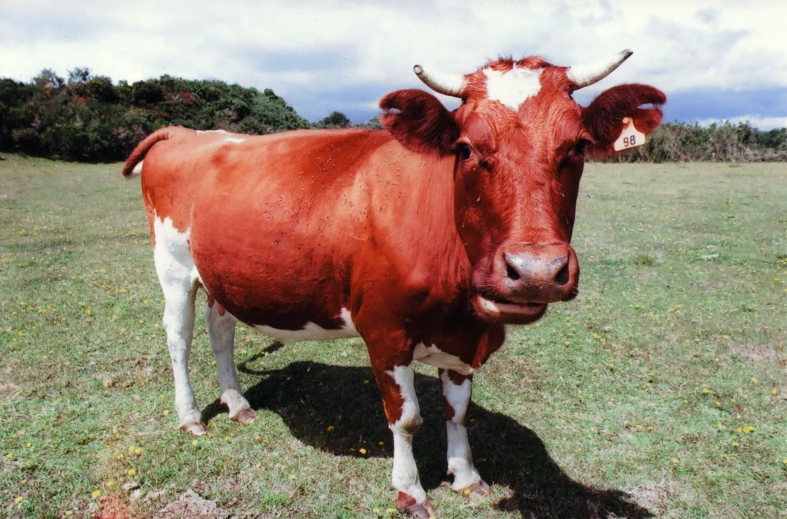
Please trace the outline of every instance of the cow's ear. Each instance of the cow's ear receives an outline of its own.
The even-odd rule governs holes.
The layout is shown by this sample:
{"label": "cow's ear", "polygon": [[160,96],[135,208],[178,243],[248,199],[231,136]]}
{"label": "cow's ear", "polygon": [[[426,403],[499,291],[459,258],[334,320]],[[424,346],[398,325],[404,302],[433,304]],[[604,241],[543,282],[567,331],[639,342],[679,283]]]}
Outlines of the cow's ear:
{"label": "cow's ear", "polygon": [[624,118],[630,118],[638,131],[646,135],[650,133],[661,123],[663,115],[660,106],[666,102],[666,94],[655,88],[647,85],[635,84],[625,84],[608,89],[601,94],[588,106],[584,108],[582,114],[584,126],[590,134],[594,142],[588,149],[588,154],[593,157],[600,158],[614,153],[614,144],[625,128]]}
{"label": "cow's ear", "polygon": [[437,98],[430,94],[420,90],[411,89],[395,91],[385,96],[380,102],[383,113],[381,119],[382,125],[405,147],[416,152],[436,152],[442,155],[453,153],[453,145],[458,137],[458,127],[452,115],[441,103]]}

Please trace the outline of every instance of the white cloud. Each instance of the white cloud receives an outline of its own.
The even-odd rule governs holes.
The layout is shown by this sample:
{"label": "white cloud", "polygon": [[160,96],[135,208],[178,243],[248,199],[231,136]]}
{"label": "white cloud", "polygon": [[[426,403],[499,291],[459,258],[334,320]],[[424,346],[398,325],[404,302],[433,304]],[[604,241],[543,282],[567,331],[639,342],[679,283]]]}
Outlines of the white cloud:
{"label": "white cloud", "polygon": [[669,92],[707,88],[732,90],[787,86],[787,2],[756,1],[732,3],[707,0],[558,2],[411,0],[396,3],[351,1],[297,2],[206,1],[136,2],[83,1],[73,3],[49,0],[6,0],[0,8],[0,75],[26,81],[47,66],[63,75],[75,66],[88,66],[96,73],[131,81],[168,74],[191,78],[215,78],[261,88],[269,87],[295,104],[298,111],[330,113],[336,107],[319,105],[317,99],[340,97],[345,106],[368,106],[386,92],[397,88],[421,86],[411,70],[415,63],[429,64],[453,72],[468,72],[500,54],[523,55],[540,54],[558,64],[568,65],[632,48],[636,54],[609,79],[590,89],[596,91],[624,81],[650,83]]}

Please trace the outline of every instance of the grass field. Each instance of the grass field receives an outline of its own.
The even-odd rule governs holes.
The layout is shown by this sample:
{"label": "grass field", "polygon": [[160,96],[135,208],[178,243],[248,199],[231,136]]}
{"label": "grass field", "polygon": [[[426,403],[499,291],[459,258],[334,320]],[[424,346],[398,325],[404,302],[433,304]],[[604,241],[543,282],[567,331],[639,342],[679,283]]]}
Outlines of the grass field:
{"label": "grass field", "polygon": [[[579,297],[575,302],[553,305],[546,318],[532,327],[510,329],[508,342],[475,378],[470,438],[478,468],[493,490],[488,501],[474,506],[445,486],[445,436],[436,370],[418,367],[417,383],[425,424],[414,439],[422,481],[438,507],[439,517],[787,517],[787,164],[608,165],[590,164],[585,170],[574,241],[583,271]],[[162,296],[156,280],[138,181],[122,180],[119,165],[70,164],[5,155],[0,168],[0,517],[152,517],[189,489],[237,517],[315,518],[392,517],[394,493],[389,490],[392,444],[363,343],[359,339],[283,346],[240,327],[235,348],[241,383],[261,417],[249,427],[233,423],[218,402],[219,388],[204,322],[200,312],[191,363],[193,385],[211,433],[197,440],[178,432],[168,354],[161,326]]]}

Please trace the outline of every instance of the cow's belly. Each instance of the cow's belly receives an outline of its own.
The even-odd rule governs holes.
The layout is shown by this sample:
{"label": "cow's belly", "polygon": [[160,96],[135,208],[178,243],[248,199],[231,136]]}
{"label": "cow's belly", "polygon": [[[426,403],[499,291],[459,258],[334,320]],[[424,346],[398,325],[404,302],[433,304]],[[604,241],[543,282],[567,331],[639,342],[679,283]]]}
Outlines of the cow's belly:
{"label": "cow's belly", "polygon": [[340,328],[334,329],[326,329],[311,321],[306,322],[302,329],[291,330],[285,329],[278,329],[268,325],[252,325],[253,328],[284,343],[291,343],[303,341],[320,341],[356,337],[360,336],[352,320],[350,312],[346,308],[342,308],[339,317],[343,322]]}

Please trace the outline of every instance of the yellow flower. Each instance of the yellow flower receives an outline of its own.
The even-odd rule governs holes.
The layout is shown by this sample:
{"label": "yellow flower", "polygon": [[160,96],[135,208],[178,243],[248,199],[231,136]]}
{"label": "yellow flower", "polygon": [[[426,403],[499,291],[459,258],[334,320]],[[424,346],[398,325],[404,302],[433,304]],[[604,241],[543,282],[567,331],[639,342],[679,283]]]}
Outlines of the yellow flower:
{"label": "yellow flower", "polygon": [[92,497],[94,498],[98,498],[101,494],[100,490],[96,490],[92,492]]}
{"label": "yellow flower", "polygon": [[169,414],[169,410],[164,410],[163,413],[164,416],[167,416]]}
{"label": "yellow flower", "polygon": [[261,441],[261,437],[259,436],[255,436],[254,440],[257,441]]}
{"label": "yellow flower", "polygon": [[14,454],[10,452],[6,454],[6,456],[8,459],[12,459],[14,458]]}
{"label": "yellow flower", "polygon": [[142,450],[142,449],[137,447],[137,448],[134,449],[135,454],[137,454],[137,455],[141,454]]}
{"label": "yellow flower", "polygon": [[24,499],[21,496],[14,498],[14,502],[17,504],[19,503]]}
{"label": "yellow flower", "polygon": [[367,452],[366,449],[362,448],[359,449],[360,454],[365,455],[366,455]]}
{"label": "yellow flower", "polygon": [[752,377],[752,382],[755,384],[759,383],[758,382],[758,380],[755,376],[753,379]]}
{"label": "yellow flower", "polygon": [[106,482],[105,485],[107,488],[111,488],[114,484],[114,481],[110,480]]}
{"label": "yellow flower", "polygon": [[334,430],[334,426],[330,425],[327,427],[327,431],[329,431],[329,432]]}
{"label": "yellow flower", "polygon": [[128,449],[129,452],[132,453],[134,452],[135,447],[134,445],[130,445]]}
{"label": "yellow flower", "polygon": [[708,394],[710,392],[708,388],[703,388],[702,393],[704,394]]}
{"label": "yellow flower", "polygon": [[747,426],[742,428],[743,432],[743,433],[747,434],[752,432],[755,428],[752,426]]}
{"label": "yellow flower", "polygon": [[66,511],[65,514],[66,516],[70,516],[72,515],[72,511],[70,510]]}
{"label": "yellow flower", "polygon": [[778,394],[778,390],[774,388],[774,389],[771,390],[771,394],[773,395],[777,395]]}
{"label": "yellow flower", "polygon": [[194,446],[196,446],[198,443],[196,439],[194,440],[192,440],[191,444]]}
{"label": "yellow flower", "polygon": [[291,475],[290,477],[289,475],[289,479],[293,481],[296,479],[295,475]]}
{"label": "yellow flower", "polygon": [[136,472],[134,468],[128,470],[128,475],[133,477],[134,476],[136,475]]}
{"label": "yellow flower", "polygon": [[677,458],[672,458],[672,460],[671,460],[673,464],[677,464],[679,463],[679,459]]}

